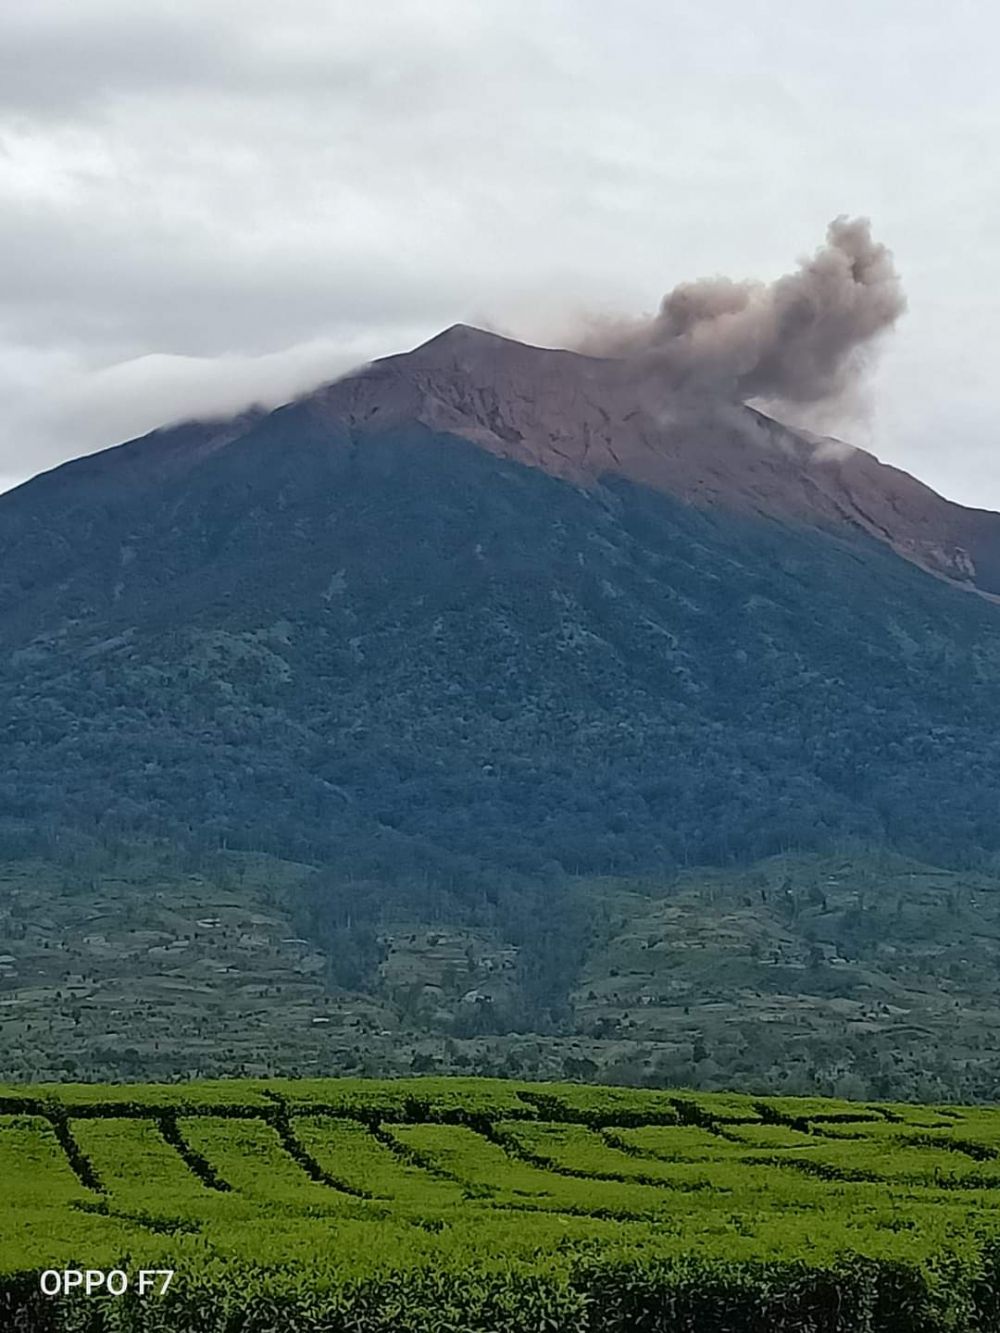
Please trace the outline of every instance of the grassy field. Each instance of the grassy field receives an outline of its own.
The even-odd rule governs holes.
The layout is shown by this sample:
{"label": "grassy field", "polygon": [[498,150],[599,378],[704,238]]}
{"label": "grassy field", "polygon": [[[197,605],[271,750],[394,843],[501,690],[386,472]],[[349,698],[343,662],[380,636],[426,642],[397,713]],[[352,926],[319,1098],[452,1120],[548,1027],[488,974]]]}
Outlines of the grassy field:
{"label": "grassy field", "polygon": [[[66,1085],[0,1089],[0,1229],[6,1318],[28,1328],[254,1329],[672,1329],[933,1330],[996,1329],[994,1237],[1000,1237],[1000,1110],[665,1092],[482,1080],[274,1080],[156,1085]],[[176,1270],[168,1296],[50,1300],[37,1296],[39,1270],[68,1267]]]}

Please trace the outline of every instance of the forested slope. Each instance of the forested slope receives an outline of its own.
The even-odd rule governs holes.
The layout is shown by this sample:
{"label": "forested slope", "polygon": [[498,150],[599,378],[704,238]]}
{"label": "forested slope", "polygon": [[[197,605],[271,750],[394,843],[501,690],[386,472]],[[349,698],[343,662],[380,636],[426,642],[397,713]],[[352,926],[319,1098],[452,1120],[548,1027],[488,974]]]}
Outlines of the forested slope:
{"label": "forested slope", "polygon": [[49,825],[97,836],[158,836],[336,862],[383,876],[638,869],[752,858],[789,847],[827,846],[846,835],[884,841],[942,863],[988,858],[1000,844],[1000,611],[992,602],[931,577],[874,540],[694,508],[615,478],[590,491],[419,428],[364,439],[313,438],[293,407],[253,425],[238,446],[208,454],[193,471],[133,491],[107,461],[81,460],[79,486],[57,471],[1,499],[0,726],[5,758],[0,797],[8,843]]}

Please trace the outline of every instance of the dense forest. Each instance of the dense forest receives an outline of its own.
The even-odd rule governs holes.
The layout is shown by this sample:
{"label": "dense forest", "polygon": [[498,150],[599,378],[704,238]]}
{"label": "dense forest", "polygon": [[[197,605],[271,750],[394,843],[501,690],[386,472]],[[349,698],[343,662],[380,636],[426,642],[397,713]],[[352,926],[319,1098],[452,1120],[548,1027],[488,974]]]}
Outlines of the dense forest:
{"label": "dense forest", "polygon": [[2,851],[45,848],[56,837],[161,837],[175,844],[265,851],[391,881],[427,882],[469,894],[518,877],[545,884],[562,874],[653,871],[699,864],[744,862],[785,850],[832,847],[847,837],[897,848],[942,865],[987,865],[1000,847],[1000,618],[990,602],[929,576],[875,542],[694,509],[617,480],[589,492],[443,437],[413,431],[319,448],[291,410],[264,419],[239,448],[208,459],[197,479],[134,490],[107,464],[83,460],[0,500],[0,644],[6,660],[0,683]]}

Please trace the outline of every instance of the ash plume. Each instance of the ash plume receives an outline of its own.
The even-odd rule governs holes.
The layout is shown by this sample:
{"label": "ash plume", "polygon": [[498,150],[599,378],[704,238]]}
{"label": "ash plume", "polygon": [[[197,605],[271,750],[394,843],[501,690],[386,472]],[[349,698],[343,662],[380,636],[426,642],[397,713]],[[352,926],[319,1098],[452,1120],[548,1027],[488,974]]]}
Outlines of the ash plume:
{"label": "ash plume", "polygon": [[673,387],[705,391],[744,401],[751,398],[806,406],[832,402],[851,396],[877,337],[891,328],[907,304],[889,249],[872,239],[869,219],[841,216],[828,225],[826,243],[794,271],[769,284],[718,277],[680,284],[664,296],[656,315],[590,330],[580,349],[592,354],[640,360]]}

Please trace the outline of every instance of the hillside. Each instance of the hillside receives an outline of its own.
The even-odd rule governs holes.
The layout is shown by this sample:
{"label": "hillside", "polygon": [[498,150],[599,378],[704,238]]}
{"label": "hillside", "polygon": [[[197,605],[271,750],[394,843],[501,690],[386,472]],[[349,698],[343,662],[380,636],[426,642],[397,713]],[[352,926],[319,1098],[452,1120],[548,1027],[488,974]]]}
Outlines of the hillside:
{"label": "hillside", "polygon": [[466,1073],[750,1091],[973,1101],[996,1097],[997,968],[1000,964],[1000,882],[988,875],[938,870],[898,857],[852,855],[779,857],[742,870],[691,870],[672,877],[574,879],[471,904],[464,893],[430,898],[418,888],[339,880],[328,870],[230,854],[184,865],[117,852],[102,867],[89,857],[70,868],[32,862],[0,866],[0,1080],[186,1078],[240,1072],[251,1075]]}
{"label": "hillside", "polygon": [[534,349],[462,328],[276,411],[175,428],[60,468],[0,498],[0,697],[2,852],[51,854],[57,843],[158,836],[184,846],[237,848],[337,866],[376,878],[483,886],[568,873],[646,872],[832,845],[847,836],[890,845],[938,863],[985,863],[1000,847],[996,808],[1000,778],[1000,617],[989,593],[997,516],[962,510],[860,452],[839,453],[733,405],[646,401],[651,389],[610,361]]}

